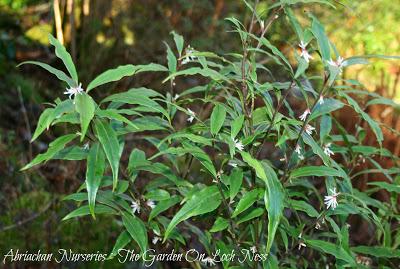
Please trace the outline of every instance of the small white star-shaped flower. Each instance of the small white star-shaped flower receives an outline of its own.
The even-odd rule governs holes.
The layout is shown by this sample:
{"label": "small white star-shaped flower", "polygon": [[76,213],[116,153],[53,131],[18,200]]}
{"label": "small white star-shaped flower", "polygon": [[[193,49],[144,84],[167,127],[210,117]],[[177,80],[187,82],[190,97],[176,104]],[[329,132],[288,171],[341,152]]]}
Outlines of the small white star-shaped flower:
{"label": "small white star-shaped flower", "polygon": [[310,109],[307,108],[299,118],[300,120],[305,121],[307,117],[311,112],[310,113]]}
{"label": "small white star-shaped flower", "polygon": [[250,249],[250,250],[254,255],[257,251],[257,247],[256,246],[252,246]]}
{"label": "small white star-shaped flower", "polygon": [[206,265],[208,264],[210,266],[214,266],[216,264],[213,258],[209,257],[202,259],[202,262]]}
{"label": "small white star-shaped flower", "polygon": [[189,108],[187,110],[190,116],[188,116],[190,117],[186,120],[191,123],[195,119],[196,113]]}
{"label": "small white star-shaped flower", "polygon": [[231,167],[235,168],[239,165],[238,164],[231,160],[228,162],[228,165],[232,166]]}
{"label": "small white star-shaped flower", "polygon": [[159,241],[161,241],[161,238],[157,236],[154,236],[152,239],[152,244],[154,245]]}
{"label": "small white star-shaped flower", "polygon": [[153,209],[155,206],[155,204],[153,200],[148,200],[146,203],[146,205]]}
{"label": "small white star-shaped flower", "polygon": [[175,94],[175,97],[174,95],[173,100],[175,100],[175,101],[181,96],[179,94]]}
{"label": "small white star-shaped flower", "polygon": [[333,61],[331,58],[328,62],[328,64],[334,67],[339,68],[341,74],[344,61],[344,58],[340,56],[339,56],[336,61]]}
{"label": "small white star-shaped flower", "polygon": [[64,93],[64,94],[69,95],[69,98],[70,100],[73,95],[74,97],[78,94],[80,94],[84,91],[81,86],[83,84],[79,83],[78,87],[75,87],[67,88],[65,92]]}
{"label": "small white star-shaped flower", "polygon": [[196,58],[196,56],[190,55],[196,51],[189,45],[188,46],[185,50],[185,55],[183,60],[182,61],[182,65],[184,65],[190,62],[195,60]]}
{"label": "small white star-shaped flower", "polygon": [[313,130],[314,130],[316,129],[312,126],[308,124],[307,124],[305,128],[305,132],[310,135],[312,134]]}
{"label": "small white star-shaped flower", "polygon": [[299,144],[297,144],[295,148],[295,152],[300,155],[301,153],[301,148]]}
{"label": "small white star-shaped flower", "polygon": [[240,151],[242,151],[244,148],[244,146],[240,140],[236,139],[235,138],[234,143],[236,148]]}
{"label": "small white star-shaped flower", "polygon": [[319,98],[319,103],[320,105],[324,104],[324,97],[322,94]]}
{"label": "small white star-shaped flower", "polygon": [[297,144],[295,148],[295,152],[297,153],[298,157],[300,160],[304,160],[304,157],[301,152],[301,148],[300,145]]}
{"label": "small white star-shaped flower", "polygon": [[329,156],[334,155],[334,152],[330,149],[331,143],[327,143],[323,148],[325,154]]}
{"label": "small white star-shaped flower", "polygon": [[140,206],[138,202],[134,201],[131,202],[132,214],[133,214],[137,213],[135,212],[140,213]]}
{"label": "small white star-shaped flower", "polygon": [[309,63],[310,59],[313,59],[313,56],[310,55],[306,48],[307,44],[305,44],[302,40],[298,46],[301,48],[301,52],[300,56],[303,57],[306,62]]}
{"label": "small white star-shaped flower", "polygon": [[299,251],[303,246],[305,249],[306,245],[306,244],[302,242],[302,243],[299,244],[298,249]]}
{"label": "small white star-shaped flower", "polygon": [[324,197],[324,203],[327,207],[327,209],[332,208],[334,210],[337,206],[338,205],[337,198],[340,193],[338,193],[336,192],[336,188],[334,188],[330,190],[331,194]]}

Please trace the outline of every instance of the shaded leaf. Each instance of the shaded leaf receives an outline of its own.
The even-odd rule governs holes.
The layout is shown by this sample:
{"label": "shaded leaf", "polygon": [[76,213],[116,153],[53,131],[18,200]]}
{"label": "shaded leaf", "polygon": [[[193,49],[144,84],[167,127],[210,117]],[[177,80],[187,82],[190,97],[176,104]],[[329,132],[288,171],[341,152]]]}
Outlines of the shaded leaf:
{"label": "shaded leaf", "polygon": [[204,187],[201,191],[195,193],[184,205],[175,215],[169,224],[165,232],[164,241],[168,238],[172,230],[181,222],[185,220],[194,216],[201,215],[210,212],[214,211],[221,204],[222,198],[220,194],[217,186]]}
{"label": "shaded leaf", "polygon": [[76,134],[70,134],[59,137],[49,144],[49,146],[48,150],[44,153],[38,155],[29,163],[22,168],[21,171],[28,169],[45,161],[49,160],[65,147],[66,144],[73,140],[76,136]]}
{"label": "shaded leaf", "polygon": [[105,154],[110,164],[113,176],[113,187],[114,191],[117,186],[119,167],[119,162],[121,155],[120,147],[116,133],[108,123],[99,120],[95,120],[95,128],[96,134],[103,148]]}
{"label": "shaded leaf", "polygon": [[94,212],[96,197],[97,192],[101,182],[105,168],[105,159],[104,154],[101,148],[99,143],[96,143],[91,146],[88,156],[87,160],[86,179],[86,187],[88,195],[88,200],[90,211],[93,217],[95,217],[95,212]]}

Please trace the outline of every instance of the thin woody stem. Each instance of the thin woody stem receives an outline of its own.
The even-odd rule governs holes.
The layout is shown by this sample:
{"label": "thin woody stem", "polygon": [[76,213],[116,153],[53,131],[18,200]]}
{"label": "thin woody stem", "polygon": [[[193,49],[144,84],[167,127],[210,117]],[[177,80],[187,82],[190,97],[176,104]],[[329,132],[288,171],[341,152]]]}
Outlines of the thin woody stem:
{"label": "thin woody stem", "polygon": [[[329,76],[325,76],[323,85],[322,89],[319,93],[318,97],[315,100],[311,108],[310,107],[310,112],[306,117],[300,131],[295,143],[295,147],[297,146],[302,135],[305,130],[307,125],[308,125],[309,119],[313,112],[321,97],[324,93],[325,92],[328,81]],[[284,173],[282,177],[282,182],[285,183],[289,177],[290,171],[289,167],[289,163],[294,153],[294,151],[293,150],[291,154],[290,154],[289,158],[287,158],[284,170]]]}

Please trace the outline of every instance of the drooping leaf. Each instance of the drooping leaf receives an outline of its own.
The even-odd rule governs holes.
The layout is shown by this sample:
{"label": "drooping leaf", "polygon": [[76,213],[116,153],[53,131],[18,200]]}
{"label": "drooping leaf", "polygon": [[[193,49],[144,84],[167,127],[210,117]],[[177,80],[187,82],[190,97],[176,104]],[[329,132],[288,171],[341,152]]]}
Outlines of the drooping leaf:
{"label": "drooping leaf", "polygon": [[147,65],[131,65],[131,64],[120,66],[114,69],[107,70],[96,77],[88,86],[86,91],[88,92],[94,88],[110,82],[117,81],[127,76],[131,76],[136,73],[148,71],[167,71],[167,69],[160,65],[151,63]]}
{"label": "drooping leaf", "polygon": [[165,79],[164,78],[163,83],[178,76],[196,75],[198,74],[216,81],[225,81],[229,83],[229,79],[225,76],[214,70],[209,68],[192,67],[187,69],[179,71],[175,73],[170,75]]}
{"label": "drooping leaf", "polygon": [[240,152],[243,159],[243,160],[255,170],[257,176],[262,179],[262,180],[267,181],[267,177],[265,173],[264,169],[261,163],[257,160],[252,157],[249,153],[243,151],[241,152]]}
{"label": "drooping leaf", "polygon": [[170,199],[159,201],[150,213],[149,217],[149,221],[150,221],[161,213],[178,203],[180,200],[181,199],[177,196],[172,196]]}
{"label": "drooping leaf", "polygon": [[111,120],[114,120],[125,123],[133,128],[138,128],[134,123],[125,117],[120,114],[118,110],[112,109],[104,109],[106,110],[97,109],[95,112],[96,115],[102,118],[107,118]]}
{"label": "drooping leaf", "polygon": [[235,138],[242,128],[244,120],[244,115],[240,115],[233,120],[231,124],[231,137],[234,138]]}
{"label": "drooping leaf", "polygon": [[218,232],[226,229],[229,225],[229,220],[226,219],[221,217],[218,217],[210,230],[211,234],[212,233]]}
{"label": "drooping leaf", "polygon": [[337,259],[343,260],[344,261],[351,265],[355,266],[356,264],[352,256],[348,253],[341,247],[332,243],[326,241],[318,240],[306,240],[306,243],[307,247],[310,247],[318,250],[325,253],[332,255]]}
{"label": "drooping leaf", "polygon": [[241,169],[235,168],[229,177],[229,182],[230,200],[232,200],[236,196],[240,189],[242,184],[243,178],[243,172]]}
{"label": "drooping leaf", "polygon": [[290,176],[292,178],[304,177],[311,176],[317,176],[321,177],[324,176],[345,177],[341,172],[333,168],[324,166],[303,166],[293,170]]}
{"label": "drooping leaf", "polygon": [[88,195],[88,201],[91,214],[95,219],[95,213],[94,211],[97,192],[101,182],[105,168],[105,159],[104,154],[101,148],[99,143],[94,143],[91,147],[88,156],[87,160],[86,179],[86,187]]}
{"label": "drooping leaf", "polygon": [[119,167],[119,163],[121,155],[120,147],[116,133],[108,123],[99,120],[95,120],[95,128],[96,134],[103,148],[104,152],[111,167],[112,172],[113,176],[113,190],[117,187]]}
{"label": "drooping leaf", "polygon": [[37,126],[33,135],[31,141],[32,142],[37,139],[38,136],[46,129],[48,129],[54,119],[54,108],[48,108],[44,110],[40,116],[38,121]]}
{"label": "drooping leaf", "polygon": [[102,101],[102,103],[107,102],[117,102],[135,105],[139,105],[145,107],[148,112],[158,112],[164,115],[169,118],[168,112],[158,103],[150,98],[148,98],[154,94],[151,92],[147,92],[145,87],[140,93],[137,89],[131,89],[125,92],[114,94],[109,96]]}
{"label": "drooping leaf", "polygon": [[169,224],[165,232],[164,241],[168,238],[173,229],[181,222],[185,220],[194,216],[201,215],[210,212],[214,211],[221,204],[222,198],[220,194],[217,186],[204,187],[201,191],[200,191],[191,196],[180,210],[176,213],[174,217]]}
{"label": "drooping leaf", "polygon": [[78,76],[71,56],[60,42],[50,34],[48,35],[50,43],[51,44],[55,47],[55,52],[56,56],[62,60],[70,75],[73,80],[78,84]]}
{"label": "drooping leaf", "polygon": [[[90,210],[88,205],[85,205],[78,208],[71,212],[62,219],[64,221],[72,218],[77,217],[83,216],[90,215]],[[117,211],[110,207],[102,204],[96,204],[94,212],[96,213],[94,214],[112,214],[116,215],[117,213]]]}
{"label": "drooping leaf", "polygon": [[89,125],[94,116],[95,108],[96,110],[96,105],[93,99],[87,94],[83,92],[83,93],[76,95],[75,99],[75,108],[78,113],[79,113],[81,126],[81,140],[82,142],[85,136]]}
{"label": "drooping leaf", "polygon": [[252,210],[249,213],[245,214],[242,217],[241,216],[237,222],[237,224],[241,224],[242,223],[258,217],[265,213],[265,209],[263,208],[256,208]]}
{"label": "drooping leaf", "polygon": [[71,87],[75,87],[77,86],[76,82],[69,77],[62,71],[55,68],[47,64],[35,61],[27,61],[23,62],[16,66],[18,67],[25,64],[32,64],[37,65],[43,68],[54,75],[60,80],[65,82]]}
{"label": "drooping leaf", "polygon": [[217,104],[214,108],[210,118],[210,130],[213,135],[216,135],[219,131],[223,125],[225,120],[226,114],[226,110],[224,106],[220,104]]}
{"label": "drooping leaf", "polygon": [[28,169],[45,161],[49,160],[60,151],[64,148],[66,144],[73,140],[76,136],[76,134],[70,134],[59,137],[49,144],[49,147],[46,152],[38,155],[29,163],[22,168],[21,171]]}
{"label": "drooping leaf", "polygon": [[380,146],[383,140],[383,134],[381,129],[378,123],[371,118],[368,114],[363,111],[355,100],[348,95],[342,91],[339,91],[339,95],[345,98],[348,102],[358,114],[360,114],[363,119],[368,123],[375,135]]}
{"label": "drooping leaf", "polygon": [[328,38],[325,32],[325,30],[322,24],[313,16],[311,16],[312,18],[312,28],[311,30],[313,34],[317,40],[318,46],[319,46],[321,55],[323,60],[328,61],[330,60],[330,43]]}
{"label": "drooping leaf", "polygon": [[351,248],[352,251],[365,255],[369,255],[374,257],[387,258],[399,258],[400,256],[400,250],[398,249],[393,249],[388,247],[376,246],[356,246]]}
{"label": "drooping leaf", "polygon": [[111,259],[117,255],[118,255],[118,251],[123,248],[129,243],[131,242],[132,238],[129,233],[129,232],[125,230],[119,235],[113,248],[110,254],[107,259]]}
{"label": "drooping leaf", "polygon": [[269,253],[275,238],[276,231],[279,225],[283,212],[284,207],[285,195],[282,185],[277,176],[274,170],[264,161],[262,167],[264,168],[266,177],[265,184],[266,182],[266,188],[264,196],[265,205],[268,213],[268,236],[266,248],[266,253]]}
{"label": "drooping leaf", "polygon": [[140,248],[142,253],[145,253],[148,248],[148,240],[147,231],[145,226],[143,222],[138,218],[132,215],[125,212],[122,217],[123,223],[125,227],[134,241],[138,244]]}
{"label": "drooping leaf", "polygon": [[290,206],[294,208],[295,210],[302,211],[306,213],[311,217],[316,218],[320,215],[319,214],[315,209],[313,206],[306,202],[301,200],[291,200],[290,202]]}
{"label": "drooping leaf", "polygon": [[83,148],[76,146],[70,146],[72,147],[67,147],[63,149],[57,153],[52,157],[52,159],[69,160],[83,160],[87,158],[88,152],[88,151]]}
{"label": "drooping leaf", "polygon": [[309,119],[310,121],[322,115],[327,114],[334,111],[341,109],[344,105],[343,103],[337,100],[330,98],[324,98],[324,103],[322,104],[317,104],[317,105],[309,117]]}
{"label": "drooping leaf", "polygon": [[242,198],[241,198],[232,215],[232,218],[236,217],[238,215],[242,212],[246,210],[248,208],[259,199],[263,191],[262,189],[254,189],[244,194]]}
{"label": "drooping leaf", "polygon": [[394,192],[400,194],[400,186],[395,184],[391,184],[387,182],[379,181],[378,182],[372,181],[374,182],[369,182],[368,185],[376,186],[382,189],[384,189],[388,191],[389,192]]}

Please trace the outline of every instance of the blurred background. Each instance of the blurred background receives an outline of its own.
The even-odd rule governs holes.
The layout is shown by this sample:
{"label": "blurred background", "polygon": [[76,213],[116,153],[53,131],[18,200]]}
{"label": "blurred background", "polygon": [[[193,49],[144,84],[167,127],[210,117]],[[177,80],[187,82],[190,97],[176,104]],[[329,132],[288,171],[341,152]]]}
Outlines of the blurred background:
{"label": "blurred background", "polygon": [[[228,32],[231,28],[224,18],[233,16],[248,23],[251,15],[244,2],[235,0],[55,0],[51,1],[31,0],[0,0],[0,248],[2,255],[11,248],[23,250],[41,250],[49,252],[63,248],[85,253],[100,251],[106,253],[110,251],[120,231],[119,224],[100,217],[95,221],[88,217],[62,222],[61,219],[76,205],[60,201],[64,195],[75,191],[84,180],[84,165],[77,162],[52,161],[36,169],[23,173],[18,170],[47,147],[48,142],[66,130],[60,129],[48,131],[31,145],[29,140],[42,110],[57,97],[66,98],[63,94],[64,89],[57,79],[40,68],[33,66],[15,67],[18,63],[28,60],[42,61],[60,67],[61,65],[47,39],[47,34],[52,33],[68,48],[77,67],[80,79],[84,86],[98,74],[109,68],[128,63],[141,64],[152,62],[166,64],[164,42],[173,43],[170,33],[173,29],[185,37],[185,43],[201,51],[213,51],[220,54],[241,50],[240,40],[234,33]],[[326,26],[328,35],[344,58],[356,55],[373,54],[400,55],[400,5],[392,0],[349,0],[343,2],[346,6],[337,5],[337,9],[313,4],[296,6],[296,13],[301,23],[308,24],[305,12],[312,11]],[[394,100],[400,101],[400,61],[378,60],[367,66],[356,66],[346,70],[343,77],[359,79],[367,90],[376,92]],[[399,134],[400,128],[399,111],[381,105],[369,106],[367,113],[384,125],[385,147],[398,155],[400,151]],[[166,92],[157,75],[150,74],[127,78],[95,92],[100,97],[117,89],[122,90],[139,85]],[[278,19],[269,32],[268,39],[283,51],[297,45],[296,37],[288,28],[285,19]],[[349,117],[348,111],[344,110],[338,116],[347,130],[353,130],[356,120]],[[261,1],[258,10],[261,17],[266,17],[269,7],[273,1]],[[390,167],[395,164],[380,159],[382,167]],[[105,265],[124,266],[111,261]],[[373,140],[367,137],[367,143],[374,144]],[[76,263],[67,267],[78,267]],[[278,71],[276,77],[281,77]]]}

